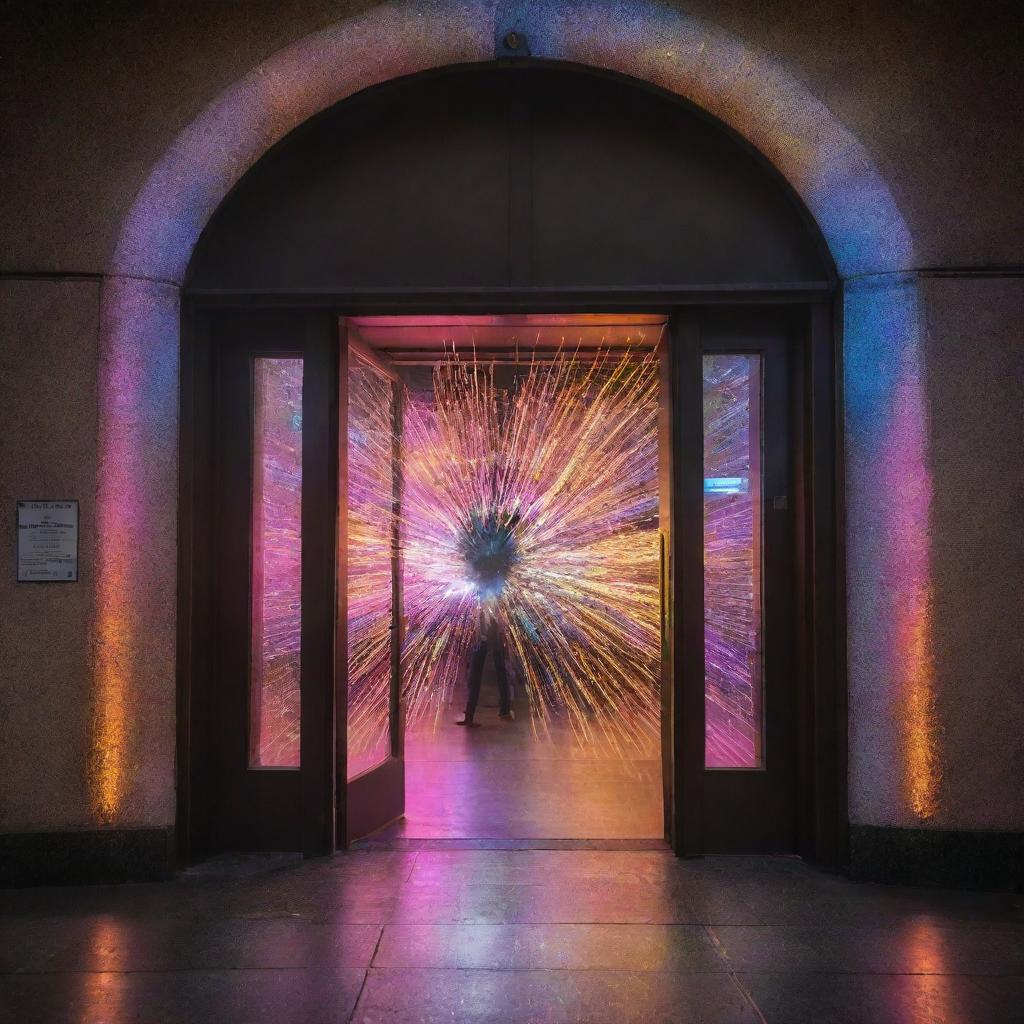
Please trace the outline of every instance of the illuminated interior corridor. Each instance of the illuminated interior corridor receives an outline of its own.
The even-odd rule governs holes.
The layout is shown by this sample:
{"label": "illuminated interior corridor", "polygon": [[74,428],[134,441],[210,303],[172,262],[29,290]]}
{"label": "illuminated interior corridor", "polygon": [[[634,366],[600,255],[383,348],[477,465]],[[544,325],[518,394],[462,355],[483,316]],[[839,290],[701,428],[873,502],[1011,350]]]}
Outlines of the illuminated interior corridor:
{"label": "illuminated interior corridor", "polygon": [[661,731],[660,515],[659,356],[665,319],[652,316],[359,317],[348,321],[348,544],[348,777],[365,787],[400,763],[404,766],[404,815],[373,839],[390,839],[655,840],[663,838]]}
{"label": "illuminated interior corridor", "polygon": [[660,840],[664,832],[661,787],[661,750],[655,743],[627,760],[599,747],[578,748],[564,726],[553,725],[550,741],[534,738],[522,700],[514,703],[518,716],[512,724],[499,719],[497,701],[486,680],[479,729],[465,730],[452,725],[462,708],[458,697],[452,705],[449,723],[438,728],[422,727],[406,735],[406,802],[404,819],[380,833],[378,838],[540,840]]}

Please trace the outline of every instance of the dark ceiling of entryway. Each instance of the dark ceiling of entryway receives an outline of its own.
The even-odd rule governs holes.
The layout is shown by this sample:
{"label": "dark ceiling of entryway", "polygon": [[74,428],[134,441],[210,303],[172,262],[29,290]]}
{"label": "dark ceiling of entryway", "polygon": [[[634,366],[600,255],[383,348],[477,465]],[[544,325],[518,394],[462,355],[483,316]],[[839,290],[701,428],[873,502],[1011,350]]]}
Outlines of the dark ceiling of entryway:
{"label": "dark ceiling of entryway", "polygon": [[544,287],[561,288],[772,285],[830,280],[830,262],[807,215],[775,171],[725,128],[680,102],[623,80],[566,68],[518,66],[456,69],[389,83],[346,101],[293,132],[247,174],[211,220],[192,261],[188,284],[202,289],[321,290]]}

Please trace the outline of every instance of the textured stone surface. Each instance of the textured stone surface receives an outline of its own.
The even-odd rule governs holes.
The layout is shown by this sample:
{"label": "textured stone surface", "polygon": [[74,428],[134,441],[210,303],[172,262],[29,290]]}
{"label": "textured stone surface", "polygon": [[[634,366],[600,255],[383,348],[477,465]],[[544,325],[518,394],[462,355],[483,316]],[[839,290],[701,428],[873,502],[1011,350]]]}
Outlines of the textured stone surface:
{"label": "textured stone surface", "polygon": [[913,265],[912,238],[886,184],[863,145],[787,68],[713,23],[640,0],[612,5],[585,0],[549,0],[528,5],[499,5],[496,14],[490,4],[388,4],[308,36],[266,58],[254,70],[221,92],[176,138],[150,172],[125,220],[111,261],[115,274],[181,281],[200,232],[227,191],[257,159],[296,125],[354,92],[390,78],[447,65],[492,59],[494,26],[512,16],[526,34],[534,57],[572,62],[616,72],[655,84],[696,103],[746,137],[774,163],[814,215],[842,275],[901,270]]}
{"label": "textured stone surface", "polygon": [[[107,0],[97,8],[68,3],[32,7],[4,28],[4,117],[17,144],[5,149],[0,217],[15,228],[5,239],[3,267],[100,271],[109,264],[120,224],[152,165],[211,99],[275,51],[373,5],[349,0],[250,0],[208,5],[197,0],[175,5],[139,4],[126,0]],[[1024,215],[1015,199],[1022,187],[1017,135],[1022,100],[1016,57],[1020,28],[1017,5],[997,0],[967,5],[878,0],[808,4],[793,0],[689,0],[684,9],[721,26],[756,53],[771,54],[792,80],[801,83],[846,125],[878,165],[911,229],[922,266],[1019,263]],[[450,22],[438,11],[492,10],[494,4],[418,3],[423,33],[450,31]],[[378,59],[357,42],[324,65],[343,73],[347,63]],[[529,20],[537,4],[501,4],[496,17],[501,24]],[[615,22],[635,21],[636,4],[613,9]],[[490,26],[472,45],[493,54]],[[646,33],[634,42],[645,50],[665,42]]]}
{"label": "textured stone surface", "polygon": [[[56,825],[77,826],[89,823],[84,767],[87,755],[90,682],[89,643],[94,608],[92,560],[95,525],[97,336],[100,289],[98,280],[30,281],[0,281],[0,507],[5,530],[0,555],[0,831],[31,831]],[[66,584],[16,584],[14,529],[15,501],[20,498],[72,498],[80,501],[79,582]]]}
{"label": "textured stone surface", "polygon": [[173,829],[113,829],[92,830],[0,833],[0,886],[56,885],[165,880],[173,875],[175,863],[175,847]]}
{"label": "textured stone surface", "polygon": [[930,460],[934,485],[931,513],[931,570],[933,590],[933,647],[937,726],[942,764],[941,801],[948,810],[947,823],[956,827],[1020,829],[1024,822],[1024,495],[1024,276],[1010,279],[925,279],[919,288],[927,329],[923,355],[930,416]]}
{"label": "textured stone surface", "polygon": [[171,883],[0,891],[0,1022],[15,1024],[118,1024],[130,1022],[411,1022],[518,1024],[720,1022],[903,1024],[1017,1024],[1024,995],[1024,910],[1020,896],[874,886],[820,874],[793,858],[708,858],[680,861],[664,850],[654,853],[515,851],[368,853],[286,863],[279,858],[224,858]]}
{"label": "textured stone surface", "polygon": [[851,822],[906,825],[936,816],[938,780],[934,752],[936,740],[929,641],[931,636],[930,511],[933,483],[928,457],[928,412],[920,350],[922,312],[916,277],[885,275],[852,283],[846,288],[844,329],[847,612],[849,699],[849,805]]}
{"label": "textured stone surface", "polygon": [[95,584],[96,588],[95,655],[88,768],[92,814],[102,825],[172,825],[175,811],[176,640],[178,375],[179,297],[177,287],[138,279],[106,278],[103,289],[98,376],[99,393]]}
{"label": "textured stone surface", "polygon": [[1020,592],[1024,569],[1024,540],[1019,526],[1024,493],[1020,459],[1024,436],[1024,278],[882,278],[848,288],[846,338],[847,504],[850,718],[850,810],[854,823],[978,829],[1019,829],[1024,819],[1024,698]]}
{"label": "textured stone surface", "polygon": [[[374,5],[327,2],[145,5],[109,0],[101,5],[23,5],[4,31],[3,118],[8,145],[0,156],[3,269],[179,276],[203,220],[250,161],[310,113],[366,84],[439,63],[488,59],[505,24],[522,27],[535,54],[593,62],[679,90],[725,119],[776,162],[815,213],[846,273],[917,266],[1020,265],[1024,234],[1020,153],[1019,14],[1012,3],[953,5],[870,0],[861,4],[692,0],[685,15],[661,5],[435,3]],[[991,494],[973,452],[984,449],[986,466],[1019,475],[1016,401],[1006,374],[1020,373],[1018,285],[882,279],[852,284],[847,302],[848,486],[852,818],[859,823],[1020,828],[1020,654],[1011,621],[1019,545],[1009,492]],[[15,663],[2,682],[18,698],[4,706],[14,724],[37,723],[14,740],[18,772],[59,736],[51,781],[0,782],[20,795],[5,811],[17,828],[65,827],[100,820],[165,826],[173,816],[173,707],[176,295],[162,287],[117,280],[104,290],[101,384],[104,413],[97,443],[84,420],[46,446],[83,454],[46,469],[82,488],[101,451],[100,505],[108,546],[97,554],[99,667],[90,720],[83,711],[83,675],[91,596],[78,585],[71,645],[39,655],[50,666],[39,697],[27,704],[21,665],[41,649],[34,618],[8,618]],[[30,291],[4,305],[19,337],[52,314],[47,291]],[[124,560],[133,529],[157,539],[147,566]],[[26,474],[21,418],[4,439],[16,452],[10,474]],[[985,340],[985,351],[973,362],[958,339],[969,334]],[[39,611],[50,629],[64,624],[47,597]],[[84,408],[91,384],[82,384],[67,406]],[[975,514],[959,503],[966,492],[986,506]],[[29,288],[93,288],[44,282]]]}

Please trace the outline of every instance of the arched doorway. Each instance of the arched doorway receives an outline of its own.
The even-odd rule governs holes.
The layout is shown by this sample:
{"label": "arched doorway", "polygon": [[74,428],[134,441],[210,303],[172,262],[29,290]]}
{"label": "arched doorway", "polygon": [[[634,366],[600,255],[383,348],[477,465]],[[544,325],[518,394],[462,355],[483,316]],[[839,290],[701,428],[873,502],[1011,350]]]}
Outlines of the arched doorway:
{"label": "arched doorway", "polygon": [[[628,81],[571,68],[518,62],[515,66],[456,68],[387,84],[354,97],[298,129],[255,166],[213,217],[189,266],[184,323],[187,404],[183,416],[192,489],[182,497],[191,660],[183,677],[189,718],[180,794],[191,856],[224,845],[327,850],[346,836],[353,806],[342,756],[348,719],[340,713],[338,606],[338,428],[346,357],[339,343],[345,318],[507,316],[653,317],[665,324],[662,447],[666,470],[660,508],[665,524],[662,744],[666,835],[677,850],[790,850],[833,857],[822,836],[838,832],[837,761],[819,753],[835,749],[833,610],[836,596],[834,355],[831,327],[835,272],[812,221],[778,174],[730,131],[676,99]],[[296,764],[251,764],[252,457],[226,464],[221,425],[231,422],[237,439],[252,438],[252,368],[260,357],[302,359],[301,617],[301,745]],[[745,645],[744,752],[710,754],[714,715],[744,719],[710,675],[714,585],[705,566],[715,502],[743,492],[756,510],[748,538],[756,568],[743,582],[754,641]],[[727,358],[746,360],[747,464],[734,476],[712,470],[708,405],[717,365]],[[244,811],[230,830],[217,831],[228,808]]]}

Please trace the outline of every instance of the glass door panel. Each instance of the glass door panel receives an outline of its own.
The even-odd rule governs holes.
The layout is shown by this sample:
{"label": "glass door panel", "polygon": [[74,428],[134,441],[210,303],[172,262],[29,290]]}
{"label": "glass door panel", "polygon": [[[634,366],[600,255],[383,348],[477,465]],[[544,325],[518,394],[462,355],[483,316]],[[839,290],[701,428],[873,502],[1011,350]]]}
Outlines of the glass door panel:
{"label": "glass door panel", "polygon": [[404,814],[404,774],[401,691],[402,601],[402,566],[400,554],[400,530],[402,493],[401,450],[403,383],[387,359],[359,340],[350,326],[342,379],[346,476],[341,529],[344,547],[339,547],[339,578],[344,589],[346,732],[346,759],[345,842],[350,842],[374,832]]}
{"label": "glass door panel", "polygon": [[254,768],[297,768],[300,763],[301,546],[302,478],[302,359],[256,357],[253,368],[251,612],[250,641],[250,766]]}
{"label": "glass door panel", "polygon": [[763,697],[761,587],[761,356],[756,354],[706,354],[703,358],[704,475],[705,734],[705,766],[709,768],[760,768],[763,762]]}
{"label": "glass door panel", "polygon": [[395,383],[354,349],[350,353],[348,372],[348,496],[347,569],[348,671],[348,747],[347,778],[353,778],[384,762],[393,753],[392,690],[394,615],[393,575],[397,524],[395,446]]}

